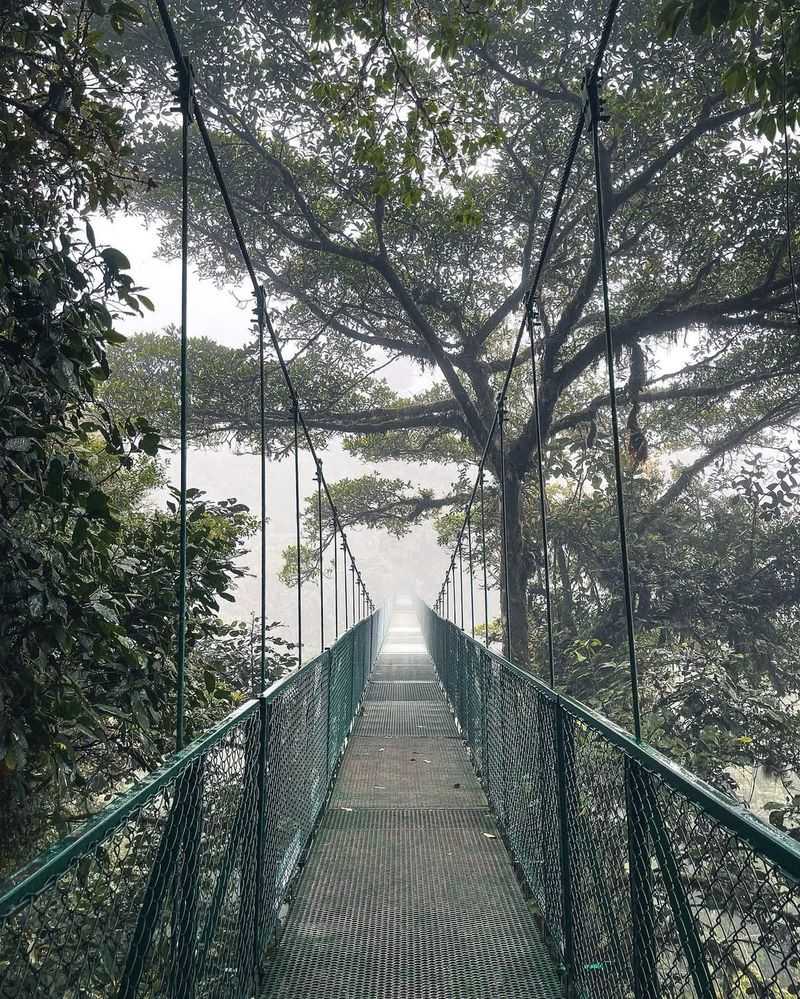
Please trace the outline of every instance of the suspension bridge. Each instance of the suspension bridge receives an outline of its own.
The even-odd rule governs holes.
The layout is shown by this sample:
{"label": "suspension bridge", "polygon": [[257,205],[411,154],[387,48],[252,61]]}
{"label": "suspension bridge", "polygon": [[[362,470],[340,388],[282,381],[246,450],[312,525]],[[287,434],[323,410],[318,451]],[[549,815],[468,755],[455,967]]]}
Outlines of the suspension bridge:
{"label": "suspension bridge", "polygon": [[[611,1],[585,81],[584,96],[509,364],[441,590],[432,607],[419,600],[378,609],[365,584],[319,459],[205,119],[193,72],[163,0],[157,3],[177,73],[182,152],[181,499],[177,625],[176,751],[165,764],[11,879],[0,897],[0,997],[227,999],[316,996],[334,999],[499,999],[564,996],[585,999],[720,999],[741,996],[783,999],[800,994],[800,846],[643,743],[614,377],[599,128],[605,117],[598,80],[619,3]],[[529,334],[535,417],[539,421],[536,358],[541,349],[535,302],[570,173],[588,125],[595,168],[598,234],[633,727],[632,735],[557,689],[552,634],[544,460],[540,443],[537,457],[548,640],[547,683],[510,660],[509,580],[500,579],[506,655],[476,639],[476,591],[483,596],[483,636],[488,636],[484,476],[494,470],[506,574],[504,401],[524,335]],[[261,466],[261,666],[257,693],[210,731],[187,745],[184,737],[187,605],[188,367],[189,131],[198,133],[253,289],[260,366]],[[299,653],[297,670],[267,685],[267,469],[265,355],[271,348],[285,380],[294,455]],[[321,649],[310,661],[303,643],[299,448],[311,452],[316,468]],[[322,580],[328,570],[335,580],[333,606],[325,601]],[[332,537],[323,540],[323,509]]]}

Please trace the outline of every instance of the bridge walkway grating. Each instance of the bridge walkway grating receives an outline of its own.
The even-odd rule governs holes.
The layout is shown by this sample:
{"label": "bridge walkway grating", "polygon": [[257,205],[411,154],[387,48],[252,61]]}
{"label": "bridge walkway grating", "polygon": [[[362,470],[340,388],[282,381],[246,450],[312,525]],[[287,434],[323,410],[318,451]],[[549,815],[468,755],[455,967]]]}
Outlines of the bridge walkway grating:
{"label": "bridge walkway grating", "polygon": [[272,959],[261,994],[266,999],[549,999],[560,995],[558,976],[541,939],[439,686],[413,613],[401,607],[396,611],[368,687],[363,712],[354,729],[331,800],[298,887],[284,935]]}

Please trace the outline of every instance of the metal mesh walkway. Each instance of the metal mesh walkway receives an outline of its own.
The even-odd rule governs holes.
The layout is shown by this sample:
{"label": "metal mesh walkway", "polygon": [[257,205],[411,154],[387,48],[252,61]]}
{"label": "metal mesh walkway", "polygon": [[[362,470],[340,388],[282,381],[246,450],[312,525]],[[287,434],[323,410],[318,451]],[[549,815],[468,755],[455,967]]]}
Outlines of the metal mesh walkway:
{"label": "metal mesh walkway", "polygon": [[558,996],[558,981],[551,961],[542,945],[480,787],[472,771],[426,652],[414,614],[401,607],[395,614],[342,765],[332,800],[303,875],[284,935],[267,975],[262,996],[286,999],[523,999]]}

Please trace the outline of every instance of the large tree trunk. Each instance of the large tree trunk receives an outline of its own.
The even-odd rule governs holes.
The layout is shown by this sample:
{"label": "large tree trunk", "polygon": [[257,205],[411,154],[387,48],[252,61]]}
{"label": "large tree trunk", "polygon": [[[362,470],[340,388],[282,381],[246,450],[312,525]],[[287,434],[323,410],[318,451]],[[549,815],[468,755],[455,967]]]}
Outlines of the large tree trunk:
{"label": "large tree trunk", "polygon": [[524,669],[529,669],[528,620],[526,594],[527,590],[528,568],[523,540],[522,523],[520,504],[521,485],[520,478],[513,468],[507,466],[505,488],[507,535],[508,587],[508,621],[506,613],[505,584],[506,576],[505,565],[501,563],[501,607],[504,635],[504,646],[506,653],[515,664]]}

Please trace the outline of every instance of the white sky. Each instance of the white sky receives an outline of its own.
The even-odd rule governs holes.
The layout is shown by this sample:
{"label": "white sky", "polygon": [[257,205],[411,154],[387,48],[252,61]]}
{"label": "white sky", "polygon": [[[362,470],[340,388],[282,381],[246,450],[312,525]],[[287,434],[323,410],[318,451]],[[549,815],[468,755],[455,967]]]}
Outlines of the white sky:
{"label": "white sky", "polygon": [[[436,544],[432,525],[425,522],[399,541],[382,531],[350,530],[349,539],[366,584],[378,603],[398,593],[417,592],[426,599],[436,596],[446,567],[447,553]],[[159,243],[157,225],[132,216],[92,219],[98,242],[117,247],[129,257],[135,283],[144,286],[156,312],[126,319],[117,325],[127,335],[160,329],[180,319],[180,261],[157,259]],[[286,636],[296,639],[296,591],[283,586],[277,578],[283,548],[294,541],[294,490],[293,463],[271,464],[268,473],[268,619],[286,621]],[[206,336],[229,346],[239,346],[250,338],[251,303],[249,283],[221,289],[192,272],[189,290],[189,336]],[[211,498],[236,497],[256,512],[259,506],[259,459],[256,455],[238,454],[231,448],[192,450],[189,459],[189,486],[205,490]],[[378,471],[389,477],[400,477],[444,493],[456,474],[448,467],[392,462],[367,466],[346,453],[338,443],[322,455],[328,481]],[[319,599],[318,582],[304,587],[303,628],[307,655],[313,655],[319,648]],[[253,575],[239,583],[235,604],[222,603],[225,616],[245,618],[260,607],[258,581]],[[381,371],[394,390],[413,393],[425,383],[416,367],[402,360]],[[301,491],[304,499],[315,490],[310,456],[301,456]],[[332,639],[332,584],[326,583],[326,643]],[[258,564],[258,539],[253,539],[246,567],[255,574]],[[177,480],[177,463],[173,456],[168,462],[171,480]],[[490,613],[496,613],[496,598],[490,604]],[[475,594],[482,608],[482,594]]]}

